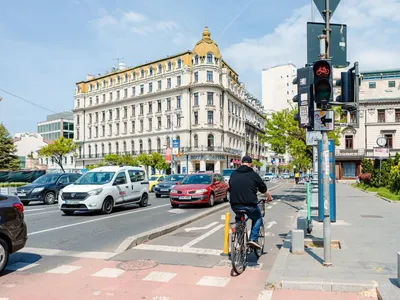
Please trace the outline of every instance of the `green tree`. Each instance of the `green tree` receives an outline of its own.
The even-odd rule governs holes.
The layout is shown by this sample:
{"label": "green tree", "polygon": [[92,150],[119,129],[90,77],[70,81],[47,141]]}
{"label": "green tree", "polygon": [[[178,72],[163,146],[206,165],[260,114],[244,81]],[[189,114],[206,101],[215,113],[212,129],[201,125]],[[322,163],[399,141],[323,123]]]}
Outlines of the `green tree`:
{"label": "green tree", "polygon": [[392,193],[399,194],[400,190],[400,164],[397,164],[392,167],[390,172],[389,175],[389,187]]}
{"label": "green tree", "polygon": [[151,156],[145,153],[142,153],[138,155],[137,159],[139,163],[140,164],[146,167],[146,171],[147,171],[149,166],[151,166],[152,162],[151,160]]}
{"label": "green tree", "polygon": [[370,173],[372,175],[374,169],[373,165],[373,161],[371,159],[363,158],[361,162],[361,169],[362,173]]}
{"label": "green tree", "polygon": [[20,162],[16,154],[15,154],[17,150],[12,137],[9,133],[7,129],[1,123],[0,126],[0,169],[12,170],[16,170],[20,168]]}
{"label": "green tree", "polygon": [[169,164],[166,163],[164,156],[157,152],[153,152],[150,156],[150,166],[156,170],[162,171],[160,170],[166,170],[169,168]]}
{"label": "green tree", "polygon": [[59,165],[63,172],[65,172],[63,165],[63,163],[65,156],[73,152],[75,152],[78,146],[76,143],[74,143],[72,139],[67,139],[63,137],[60,137],[52,143],[43,147],[39,150],[39,156],[44,157],[52,157],[56,163],[57,164]]}
{"label": "green tree", "polygon": [[104,161],[106,165],[111,165],[116,166],[114,165],[119,165],[121,160],[121,156],[117,154],[108,154],[104,156]]}

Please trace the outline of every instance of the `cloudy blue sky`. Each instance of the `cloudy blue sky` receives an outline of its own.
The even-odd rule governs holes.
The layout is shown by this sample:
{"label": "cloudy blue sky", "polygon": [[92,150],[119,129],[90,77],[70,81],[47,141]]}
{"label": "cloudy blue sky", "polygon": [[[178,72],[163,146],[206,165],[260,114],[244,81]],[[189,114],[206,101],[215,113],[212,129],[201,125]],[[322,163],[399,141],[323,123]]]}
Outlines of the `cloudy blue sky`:
{"label": "cloudy blue sky", "polygon": [[[11,133],[36,131],[36,124],[53,111],[72,110],[74,83],[86,78],[86,74],[102,74],[116,64],[115,58],[122,57],[127,65],[132,66],[190,49],[200,37],[205,24],[209,26],[213,39],[218,43],[224,59],[237,71],[249,90],[257,96],[261,97],[261,69],[289,61],[302,66],[306,61],[306,22],[311,20],[311,0],[226,0],[193,2],[182,0],[38,0],[26,0],[12,1],[0,0],[0,95],[3,99],[0,103],[0,121],[6,125]],[[331,22],[348,24],[348,60],[359,61],[362,70],[389,68],[400,68],[400,13],[400,0],[342,0]],[[21,100],[7,92],[37,104],[47,109],[36,107]],[[316,21],[322,20],[316,10]]]}

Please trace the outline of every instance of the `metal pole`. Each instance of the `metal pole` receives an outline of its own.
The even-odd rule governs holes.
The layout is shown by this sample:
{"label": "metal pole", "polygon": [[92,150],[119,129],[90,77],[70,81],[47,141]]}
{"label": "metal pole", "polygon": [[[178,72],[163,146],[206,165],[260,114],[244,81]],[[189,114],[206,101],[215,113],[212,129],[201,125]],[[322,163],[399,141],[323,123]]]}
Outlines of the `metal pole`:
{"label": "metal pole", "polygon": [[174,161],[173,144],[173,140],[174,124],[174,114],[170,115],[172,116],[171,121],[171,136],[172,134],[170,141],[170,146],[172,150],[171,159],[171,174],[174,174]]}
{"label": "metal pole", "polygon": [[311,191],[311,206],[313,209],[317,209],[318,207],[318,160],[318,150],[317,146],[313,146],[313,177],[311,182],[312,186]]}
{"label": "metal pole", "polygon": [[330,9],[329,3],[330,5],[330,0],[326,0],[326,10],[325,14],[326,20],[326,44],[327,42],[326,51],[326,58],[329,59],[330,59],[330,12],[331,14]]}
{"label": "metal pole", "polygon": [[382,163],[382,159],[379,159],[380,163],[380,167],[379,180],[379,188],[381,185],[381,177]]}
{"label": "metal pole", "polygon": [[312,22],[315,22],[315,13],[313,0],[311,0],[311,18]]}

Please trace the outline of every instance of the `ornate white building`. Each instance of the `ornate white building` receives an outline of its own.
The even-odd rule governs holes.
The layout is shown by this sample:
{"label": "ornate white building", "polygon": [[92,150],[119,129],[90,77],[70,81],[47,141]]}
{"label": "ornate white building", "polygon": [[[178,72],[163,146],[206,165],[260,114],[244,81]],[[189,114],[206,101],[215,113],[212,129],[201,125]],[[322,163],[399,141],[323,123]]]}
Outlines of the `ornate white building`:
{"label": "ornate white building", "polygon": [[171,146],[171,140],[179,140],[181,155],[174,157],[174,172],[190,172],[198,170],[213,170],[217,172],[229,167],[246,152],[258,160],[264,160],[264,147],[259,138],[259,133],[263,132],[265,123],[263,105],[247,92],[243,83],[239,82],[239,75],[223,60],[217,44],[211,38],[207,27],[203,30],[202,39],[198,41],[192,50],[134,67],[127,68],[121,62],[118,69],[99,77],[88,76],[87,80],[76,83],[74,112],[75,140],[80,146],[76,165],[83,167],[101,161],[104,155],[112,153],[121,153],[133,154],[158,152],[164,154],[167,147]]}

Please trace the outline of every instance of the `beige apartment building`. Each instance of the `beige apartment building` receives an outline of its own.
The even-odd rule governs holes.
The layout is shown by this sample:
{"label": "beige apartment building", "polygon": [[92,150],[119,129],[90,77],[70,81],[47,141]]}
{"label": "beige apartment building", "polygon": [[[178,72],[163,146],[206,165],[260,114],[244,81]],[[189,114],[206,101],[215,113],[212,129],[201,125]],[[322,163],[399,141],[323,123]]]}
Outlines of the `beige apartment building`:
{"label": "beige apartment building", "polygon": [[76,164],[81,167],[102,161],[104,155],[112,153],[137,155],[141,153],[158,152],[165,155],[166,148],[171,146],[173,140],[179,140],[181,155],[174,157],[174,172],[192,172],[198,170],[210,170],[218,172],[225,168],[233,167],[245,152],[257,159],[264,162],[264,145],[260,142],[259,133],[263,133],[265,124],[264,109],[260,101],[250,94],[239,80],[239,76],[222,57],[218,45],[211,39],[211,35],[207,26],[192,51],[187,51],[139,66],[127,67],[121,62],[117,68],[102,76],[90,76],[84,81],[76,83],[74,99],[74,124],[75,128],[74,139],[80,145]]}

